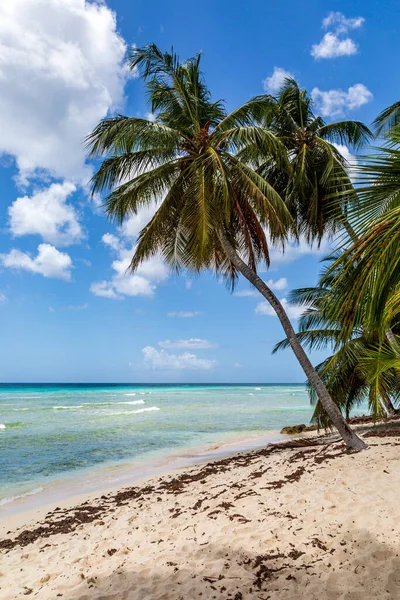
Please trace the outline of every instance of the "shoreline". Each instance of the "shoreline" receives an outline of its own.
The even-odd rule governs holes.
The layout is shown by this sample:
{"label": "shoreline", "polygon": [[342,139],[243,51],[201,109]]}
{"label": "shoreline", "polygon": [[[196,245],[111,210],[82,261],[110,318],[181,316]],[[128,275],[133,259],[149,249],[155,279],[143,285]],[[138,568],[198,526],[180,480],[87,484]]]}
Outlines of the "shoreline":
{"label": "shoreline", "polygon": [[[244,435],[228,441],[222,440],[211,445],[185,448],[163,456],[153,457],[149,459],[134,459],[128,463],[110,465],[71,474],[66,477],[55,478],[46,487],[38,486],[42,489],[37,493],[27,493],[15,499],[0,506],[0,537],[7,529],[19,527],[33,519],[41,519],[46,513],[56,506],[68,508],[87,499],[92,499],[104,494],[135,484],[142,483],[149,479],[177,472],[215,460],[239,453],[265,447],[266,445],[292,437],[273,430],[261,435]],[[83,491],[78,491],[82,486],[86,486]],[[91,481],[87,482],[87,477],[92,477]]]}
{"label": "shoreline", "polygon": [[397,493],[400,482],[400,424],[387,422],[380,425],[358,425],[359,434],[368,438],[369,450],[349,455],[336,435],[318,436],[315,432],[261,448],[231,454],[145,480],[135,485],[92,498],[70,508],[55,507],[41,522],[0,537],[0,594],[3,600],[14,600],[30,593],[41,600],[52,600],[59,596],[71,600],[171,600],[212,598],[222,600],[275,599],[360,600],[378,598],[393,600],[400,595],[400,551],[398,537],[400,510]]}

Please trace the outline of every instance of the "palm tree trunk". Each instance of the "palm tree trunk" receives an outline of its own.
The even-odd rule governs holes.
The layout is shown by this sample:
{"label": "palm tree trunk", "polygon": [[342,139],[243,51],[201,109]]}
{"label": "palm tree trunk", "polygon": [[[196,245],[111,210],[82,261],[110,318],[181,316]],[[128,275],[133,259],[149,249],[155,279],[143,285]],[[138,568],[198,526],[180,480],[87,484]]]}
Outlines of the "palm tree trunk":
{"label": "palm tree trunk", "polygon": [[220,231],[220,241],[226,255],[239,272],[265,297],[276,313],[284,330],[293,351],[309,381],[316,391],[322,406],[329,416],[333,424],[339,432],[348,448],[355,451],[359,451],[367,448],[366,444],[356,434],[347,423],[337,406],[333,401],[328,392],[324,384],[315,370],[299,341],[288,317],[282,305],[278,299],[261,278],[241,259],[223,231]]}
{"label": "palm tree trunk", "polygon": [[400,348],[396,338],[391,329],[390,329],[385,333],[387,340],[388,340],[391,347],[395,354],[398,356],[400,355]]}
{"label": "palm tree trunk", "polygon": [[388,397],[382,395],[380,398],[381,405],[382,405],[388,417],[394,417],[397,413],[391,401]]}

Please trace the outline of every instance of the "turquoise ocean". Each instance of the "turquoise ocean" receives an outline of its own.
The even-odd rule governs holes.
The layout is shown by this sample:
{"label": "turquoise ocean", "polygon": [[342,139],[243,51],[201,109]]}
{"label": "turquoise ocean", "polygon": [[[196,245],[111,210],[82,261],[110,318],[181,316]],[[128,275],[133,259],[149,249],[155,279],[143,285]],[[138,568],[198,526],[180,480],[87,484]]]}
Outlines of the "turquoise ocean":
{"label": "turquoise ocean", "polygon": [[70,493],[123,483],[133,471],[145,472],[148,465],[159,465],[173,459],[210,453],[217,444],[231,444],[245,440],[276,433],[285,425],[309,422],[312,413],[305,385],[71,385],[18,385],[0,384],[0,513],[23,498],[27,507],[33,498],[58,489],[58,497]]}

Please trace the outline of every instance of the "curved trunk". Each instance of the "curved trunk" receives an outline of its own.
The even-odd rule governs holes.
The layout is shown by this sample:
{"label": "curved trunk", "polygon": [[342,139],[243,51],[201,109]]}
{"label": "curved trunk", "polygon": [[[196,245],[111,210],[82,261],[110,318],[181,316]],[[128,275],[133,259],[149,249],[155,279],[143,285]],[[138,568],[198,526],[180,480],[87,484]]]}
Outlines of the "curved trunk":
{"label": "curved trunk", "polygon": [[226,236],[224,232],[220,232],[220,241],[226,255],[239,272],[264,296],[276,313],[285,332],[292,349],[310,383],[314,388],[323,407],[329,416],[332,422],[342,437],[347,447],[353,450],[359,451],[367,448],[366,444],[356,434],[349,426],[338,408],[330,396],[324,384],[315,370],[299,341],[288,317],[282,305],[278,299],[261,278],[241,259],[232,245]]}

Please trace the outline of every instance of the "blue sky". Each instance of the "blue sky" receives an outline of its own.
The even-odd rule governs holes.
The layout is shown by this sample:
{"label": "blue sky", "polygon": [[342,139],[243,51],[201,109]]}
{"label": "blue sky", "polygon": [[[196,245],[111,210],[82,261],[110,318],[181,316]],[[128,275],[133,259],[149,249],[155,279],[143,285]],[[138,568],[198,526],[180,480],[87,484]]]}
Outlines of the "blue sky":
{"label": "blue sky", "polygon": [[[101,118],[114,111],[143,116],[148,113],[140,80],[128,77],[122,61],[127,46],[155,42],[164,50],[173,45],[182,58],[203,50],[202,66],[214,97],[225,99],[229,110],[264,90],[273,92],[288,72],[314,95],[317,110],[329,121],[348,117],[370,123],[380,110],[399,98],[399,86],[392,70],[400,58],[396,32],[400,19],[397,3],[301,1],[284,2],[205,0],[200,4],[182,2],[110,0],[99,3],[76,0],[15,0],[0,6],[0,175],[1,197],[0,226],[0,381],[31,382],[303,382],[305,378],[289,350],[272,357],[271,347],[283,337],[280,325],[255,295],[232,295],[209,273],[195,280],[170,274],[157,258],[133,278],[125,275],[125,268],[146,213],[118,228],[107,222],[99,207],[100,199],[90,200],[86,186],[94,167],[85,161],[82,140]],[[315,284],[324,249],[309,249],[304,242],[282,255],[275,251],[270,271],[264,275],[283,299],[291,288]],[[246,282],[241,282],[238,292],[251,292]],[[289,312],[295,322],[298,311],[294,306]],[[314,363],[324,355],[313,354]]]}

